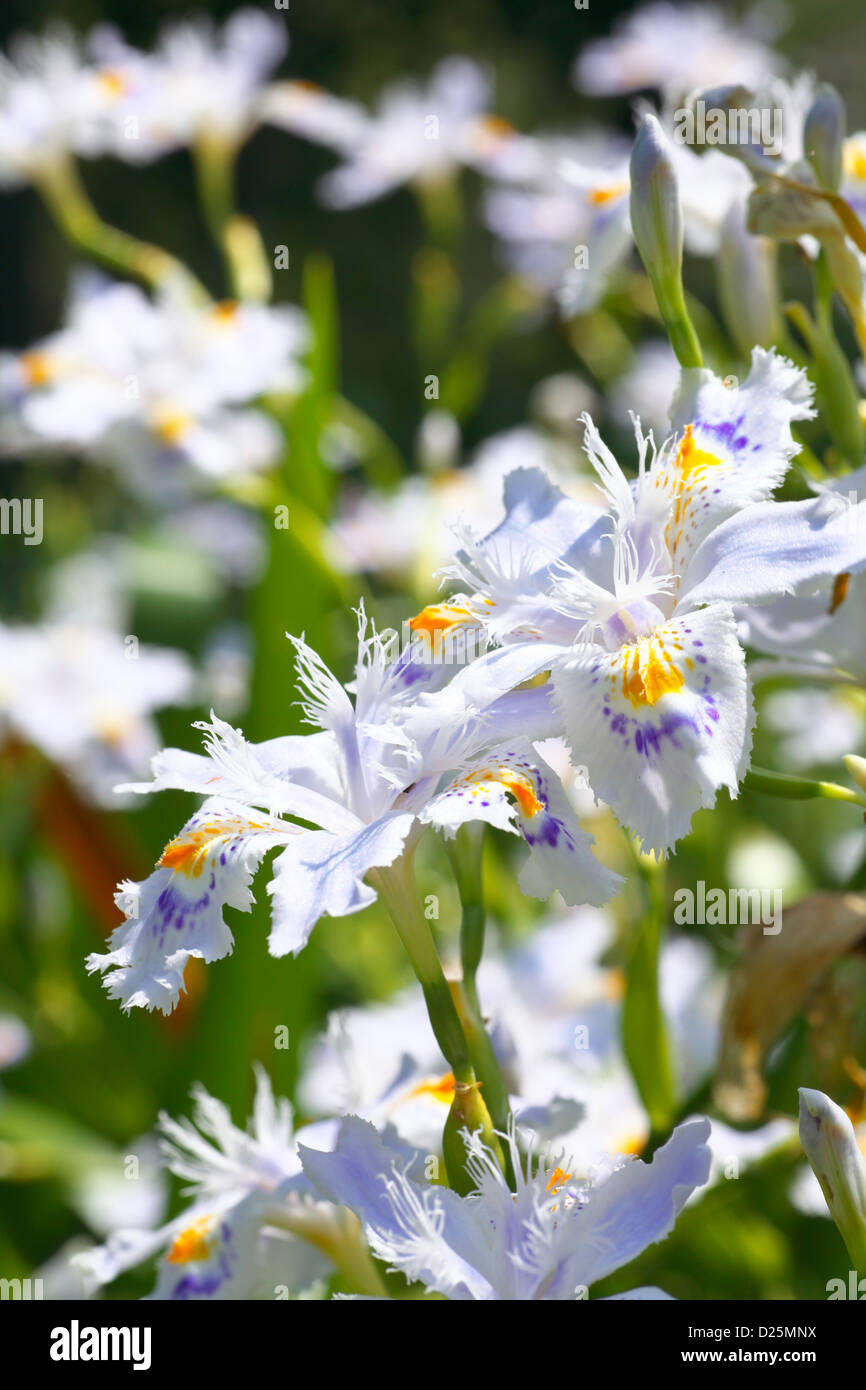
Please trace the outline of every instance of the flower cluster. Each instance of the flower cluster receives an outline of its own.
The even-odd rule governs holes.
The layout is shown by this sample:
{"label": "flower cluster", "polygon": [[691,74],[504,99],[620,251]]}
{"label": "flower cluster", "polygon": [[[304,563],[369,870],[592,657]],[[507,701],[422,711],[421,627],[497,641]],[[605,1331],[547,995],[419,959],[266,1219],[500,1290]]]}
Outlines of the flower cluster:
{"label": "flower cluster", "polygon": [[[10,588],[20,611],[0,620],[0,760],[12,787],[0,808],[22,866],[19,902],[33,939],[15,948],[0,1021],[0,1066],[27,1080],[56,1042],[103,1051],[80,1072],[107,1106],[127,1052],[165,1031],[177,1048],[174,1100],[195,1078],[191,1118],[166,1114],[127,1158],[147,1170],[137,1196],[119,1195],[115,1147],[39,1116],[46,1089],[0,1123],[13,1175],[42,1164],[93,1237],[62,1248],[44,1277],[85,1297],[131,1288],[159,1300],[434,1297],[460,1301],[647,1300],[697,1292],[692,1274],[652,1252],[676,1227],[717,1219],[703,1194],[750,1166],[803,1212],[831,1214],[857,1268],[866,1260],[863,897],[863,829],[844,829],[845,808],[866,808],[863,594],[866,587],[866,134],[848,135],[841,96],[785,63],[765,22],[654,0],[579,49],[571,74],[582,105],[642,92],[632,141],[594,115],[565,129],[519,130],[486,62],[438,54],[427,76],[395,78],[367,105],[278,69],[296,58],[280,8],[164,23],[147,50],[104,23],[80,38],[61,25],[14,41],[0,63],[0,184],[34,193],[87,267],[74,269],[60,327],[0,356],[0,463],[45,495],[0,499],[0,535],[25,538]],[[304,260],[296,308],[273,294],[290,254],[236,204],[237,163],[262,128],[262,147],[311,142],[317,217],[345,227],[353,209],[409,192],[426,242],[407,262],[412,349],[425,408],[405,433],[418,454],[412,468],[351,379],[340,380],[340,312],[354,306],[321,250]],[[81,175],[80,161],[125,161],[132,182],[179,150],[217,258],[203,269],[102,219]],[[505,343],[515,356],[554,329],[551,375],[530,383],[527,412],[480,434]],[[157,1065],[105,1128],[153,1122],[166,1077]],[[477,294],[465,245],[467,187],[490,262]],[[716,269],[718,299],[708,308],[691,291],[694,259]],[[792,246],[812,302],[781,297]],[[786,816],[802,800],[836,801],[839,820]],[[249,1125],[233,1120],[252,1061],[257,1081]],[[76,972],[42,963],[65,929]],[[784,805],[759,831],[753,792]],[[21,1158],[14,1147],[31,1122],[48,1135]],[[273,1028],[292,1061],[261,1064]],[[289,981],[287,1022],[275,1014],[276,980]],[[187,1184],[166,1215],[167,1173]],[[45,539],[50,560],[41,576],[27,569]],[[85,933],[94,919],[111,933],[100,949]]]}

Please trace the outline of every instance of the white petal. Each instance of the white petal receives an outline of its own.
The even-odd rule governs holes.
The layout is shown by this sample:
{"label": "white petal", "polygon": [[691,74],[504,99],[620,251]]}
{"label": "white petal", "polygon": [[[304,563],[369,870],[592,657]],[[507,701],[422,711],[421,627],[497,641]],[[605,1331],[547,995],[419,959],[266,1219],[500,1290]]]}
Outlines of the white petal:
{"label": "white petal", "polygon": [[710,1171],[711,1155],[706,1143],[710,1133],[710,1121],[702,1119],[681,1124],[649,1164],[636,1160],[627,1163],[591,1192],[587,1205],[576,1213],[569,1225],[569,1239],[576,1247],[575,1255],[568,1265],[568,1278],[572,1285],[591,1285],[632,1260],[650,1245],[661,1240],[670,1232],[692,1191],[706,1182]]}
{"label": "white petal", "polygon": [[229,799],[248,805],[265,807],[273,814],[290,814],[332,831],[354,828],[358,820],[344,808],[338,774],[338,756],[334,736],[329,732],[281,737],[258,744],[248,742],[240,731],[212,714],[210,721],[196,725],[205,732],[206,754],[200,755],[173,748],[162,750],[152,760],[154,782],[122,785],[117,791],[148,792],[173,788]]}
{"label": "white petal", "polygon": [[412,1279],[453,1299],[486,1299],[493,1296],[490,1283],[478,1270],[485,1256],[479,1247],[476,1265],[472,1250],[477,1241],[467,1203],[449,1189],[410,1179],[400,1158],[382,1142],[372,1124],[352,1116],[343,1121],[334,1152],[325,1153],[299,1146],[305,1173],[316,1188],[331,1201],[347,1206],[359,1216],[373,1252]]}
{"label": "white petal", "polygon": [[128,919],[112,933],[109,953],[88,956],[87,970],[107,972],[105,984],[110,997],[120,999],[124,1008],[143,1007],[169,1013],[174,1009],[183,986],[184,968],[191,955],[210,962],[229,954],[234,941],[222,915],[225,905],[247,912],[252,904],[251,877],[266,851],[304,833],[296,827],[242,808],[206,802],[165,850],[156,871],[140,884],[122,884],[116,898]]}
{"label": "white petal", "polygon": [[591,853],[592,837],[581,828],[553,770],[534,755],[529,745],[517,740],[461,774],[426,805],[419,818],[452,833],[462,824],[479,819],[507,831],[520,832],[530,851],[518,877],[522,890],[543,900],[558,890],[569,904],[590,903],[599,906],[608,901],[620,883],[619,877],[600,864]]}
{"label": "white petal", "polygon": [[[612,526],[600,508],[585,506],[564,495],[539,468],[520,468],[507,475],[504,489],[505,519],[483,540],[464,532],[455,565],[445,572],[477,592],[481,599],[472,606],[487,631],[498,639],[513,639],[516,634],[535,636],[540,632],[555,639],[557,617],[548,600],[554,574],[565,561],[600,579],[610,570],[610,548],[602,543]],[[562,619],[563,641],[574,637],[575,624]]]}
{"label": "white petal", "polygon": [[785,475],[799,448],[791,433],[791,421],[812,416],[812,388],[804,372],[777,354],[754,348],[750,372],[744,384],[728,388],[721,379],[704,369],[685,370],[670,413],[675,437],[653,465],[646,479],[649,505],[655,506],[660,492],[669,500],[666,540],[677,571],[682,572],[701,540],[724,519],[743,506],[767,499]]}
{"label": "white petal", "polygon": [[612,806],[620,821],[636,833],[646,849],[665,850],[688,831],[695,810],[713,805],[718,789],[725,785],[734,797],[750,751],[753,713],[744,655],[738,641],[733,613],[726,605],[719,604],[667,623],[648,640],[609,653],[594,645],[553,671],[555,686],[575,762],[585,764],[594,793]]}
{"label": "white petal", "polygon": [[813,500],[781,503],[767,502],[748,507],[713,530],[701,544],[682,579],[681,602],[695,605],[721,599],[730,602],[762,602],[809,587],[843,572],[856,572],[866,567],[866,502],[849,506],[825,492]]}
{"label": "white petal", "polygon": [[268,947],[272,955],[297,954],[305,945],[316,922],[324,915],[340,917],[358,912],[375,900],[377,894],[363,879],[370,868],[390,865],[401,853],[415,818],[410,813],[395,813],[385,816],[352,834],[334,835],[323,832],[306,833],[291,844],[275,862],[273,879],[267,886],[273,900],[273,924]]}

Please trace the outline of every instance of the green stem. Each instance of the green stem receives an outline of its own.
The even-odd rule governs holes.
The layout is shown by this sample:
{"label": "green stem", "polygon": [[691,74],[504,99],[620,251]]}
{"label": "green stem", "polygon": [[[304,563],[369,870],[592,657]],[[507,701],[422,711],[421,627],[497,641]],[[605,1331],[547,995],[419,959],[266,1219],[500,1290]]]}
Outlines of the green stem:
{"label": "green stem", "polygon": [[451,990],[443,970],[429,924],[423,913],[414,877],[412,849],[408,849],[390,867],[370,870],[367,878],[376,887],[389,911],[420,983],[435,1037],[455,1077],[455,1094],[443,1135],[443,1149],[450,1185],[463,1195],[474,1188],[465,1166],[466,1154],[461,1131],[481,1131],[482,1140],[504,1166],[504,1156],[473,1068],[469,1048]]}
{"label": "green stem", "polygon": [[511,1116],[508,1089],[500,1064],[488,1034],[477,988],[477,972],[483,956],[486,924],[482,878],[484,824],[462,826],[453,839],[446,842],[461,898],[461,949],[462,981],[457,1002],[475,1071],[484,1089],[484,1097],[496,1130],[507,1134]]}
{"label": "green stem", "polygon": [[235,203],[235,175],[238,152],[237,142],[209,134],[201,134],[195,141],[192,150],[199,200],[211,235],[222,251],[232,292],[241,301],[267,302],[272,290],[271,270],[258,229],[252,219],[237,214]]}
{"label": "green stem", "polygon": [[466,1040],[446,977],[443,970],[429,924],[424,916],[414,879],[412,859],[414,854],[409,849],[389,868],[371,870],[368,877],[379,892],[390,913],[423,991],[434,1035],[458,1083],[475,1084],[475,1078]]}
{"label": "green stem", "polygon": [[193,142],[192,151],[197,190],[201,207],[209,230],[217,243],[221,243],[226,224],[235,213],[235,173],[238,149],[236,142],[203,133]]}
{"label": "green stem", "polygon": [[205,302],[210,298],[204,288],[181,261],[160,247],[140,240],[104,222],[93,205],[82,182],[76,165],[69,159],[59,159],[44,167],[33,181],[47,208],[65,236],[77,247],[114,271],[140,281],[153,290],[173,281],[184,286],[192,298]]}
{"label": "green stem", "polygon": [[814,322],[804,306],[797,302],[786,305],[785,312],[804,340],[812,360],[810,366],[816,385],[822,418],[839,452],[852,468],[860,467],[864,448],[864,430],[859,414],[859,392],[847,359],[835,335],[832,316],[832,285],[823,251],[815,268],[817,316]]}
{"label": "green stem", "polygon": [[638,1091],[649,1116],[651,1127],[650,1146],[654,1145],[659,1135],[669,1133],[676,1107],[675,1089],[669,1042],[659,991],[659,970],[667,909],[666,894],[666,866],[664,861],[657,863],[644,856],[637,861],[647,889],[648,907],[644,920],[638,928],[629,962],[622,1018],[623,1047]]}
{"label": "green stem", "polygon": [[846,802],[866,808],[866,794],[836,783],[792,776],[759,768],[753,768],[744,775],[743,784],[749,790],[788,799],[825,799]]}
{"label": "green stem", "polygon": [[661,314],[674,352],[683,368],[699,368],[703,366],[703,355],[699,340],[683,299],[679,304],[668,310],[665,305],[660,303]]}

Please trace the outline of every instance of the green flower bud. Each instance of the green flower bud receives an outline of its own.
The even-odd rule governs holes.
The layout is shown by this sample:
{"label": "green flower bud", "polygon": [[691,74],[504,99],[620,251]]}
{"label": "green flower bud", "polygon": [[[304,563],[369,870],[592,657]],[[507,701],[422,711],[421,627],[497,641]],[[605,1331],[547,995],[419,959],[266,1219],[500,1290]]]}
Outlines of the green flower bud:
{"label": "green flower bud", "polygon": [[703,361],[699,343],[685,306],[682,280],[683,220],[675,168],[669,144],[656,117],[647,114],[641,122],[632,151],[630,168],[631,190],[630,209],[633,234],[640,255],[651,281],[658,305],[676,355],[684,367],[701,366]]}
{"label": "green flower bud", "polygon": [[857,1270],[866,1272],[866,1162],[859,1148],[852,1123],[844,1111],[819,1090],[800,1088],[799,1131],[804,1150],[819,1183],[831,1214],[842,1236]]}
{"label": "green flower bud", "polygon": [[838,192],[841,183],[843,167],[842,149],[846,131],[846,116],[844,104],[836,89],[831,84],[821,84],[805,118],[804,133],[805,154],[821,186],[833,192]]}

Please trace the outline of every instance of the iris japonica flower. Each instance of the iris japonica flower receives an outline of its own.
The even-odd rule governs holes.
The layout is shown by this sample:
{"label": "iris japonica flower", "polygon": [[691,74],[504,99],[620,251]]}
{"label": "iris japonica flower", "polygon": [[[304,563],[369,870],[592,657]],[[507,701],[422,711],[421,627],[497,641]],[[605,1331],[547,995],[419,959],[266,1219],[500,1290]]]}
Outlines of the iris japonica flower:
{"label": "iris japonica flower", "polygon": [[161,28],[154,52],[144,55],[131,48],[117,31],[106,25],[95,31],[92,41],[103,72],[112,75],[116,98],[103,123],[116,132],[111,153],[136,162],[157,157],[181,145],[207,140],[235,146],[249,137],[261,122],[268,77],[281,61],[289,45],[287,29],[280,16],[257,8],[243,8],[230,16],[222,27],[204,18],[171,22]]}
{"label": "iris japonica flower", "polygon": [[172,787],[202,794],[208,799],[166,847],[154,873],[141,884],[123,883],[116,898],[128,919],[113,934],[108,953],[89,956],[88,969],[106,972],[107,991],[127,1008],[139,1006],[170,1012],[177,1002],[188,957],[217,960],[232,950],[232,935],[222,916],[225,905],[249,910],[251,875],[270,849],[280,848],[268,888],[272,902],[271,954],[299,953],[320,916],[349,916],[375,900],[376,891],[364,877],[394,864],[430,823],[451,834],[464,822],[478,819],[522,836],[529,851],[519,879],[524,892],[545,898],[557,887],[569,903],[608,899],[620,880],[595,859],[556,775],[533,750],[524,730],[549,723],[548,692],[540,686],[516,692],[554,653],[554,648],[495,652],[472,661],[447,680],[448,665],[419,658],[417,645],[395,658],[385,634],[367,633],[367,617],[360,609],[354,700],[304,639],[294,639],[304,715],[319,732],[253,744],[216,716],[204,726],[205,753],[168,749],[153,758],[154,782],[120,788],[140,792]]}
{"label": "iris japonica flower", "polygon": [[727,82],[755,82],[776,72],[781,62],[766,43],[767,35],[756,25],[734,23],[730,14],[713,5],[699,4],[673,5],[664,0],[645,4],[615,26],[612,35],[584,44],[574,68],[574,81],[579,90],[594,95],[631,92],[649,88],[660,89],[671,98],[680,98],[699,86],[711,86]]}
{"label": "iris japonica flower", "polygon": [[0,734],[28,743],[66,773],[86,799],[105,805],[118,803],[112,791],[119,777],[139,776],[160,744],[159,733],[152,715],[161,707],[192,702],[195,676],[187,655],[173,649],[146,645],[131,647],[128,638],[106,623],[52,614],[43,622],[31,625],[0,625]]}
{"label": "iris japonica flower", "polygon": [[263,393],[295,393],[305,381],[299,358],[308,343],[306,316],[291,306],[274,307],[233,301],[199,305],[170,290],[152,302],[140,289],[89,274],[74,281],[65,326],[24,352],[0,356],[0,446],[30,452],[56,449],[80,452],[100,463],[123,460],[123,479],[151,495],[174,483],[179,471],[219,478],[268,466],[279,456],[283,438],[273,420],[252,404]]}
{"label": "iris japonica flower", "polygon": [[[590,1287],[669,1234],[689,1195],[706,1181],[710,1170],[709,1121],[701,1118],[681,1124],[650,1164],[626,1158],[599,1179],[575,1180],[563,1157],[544,1153],[526,1174],[514,1133],[507,1136],[518,1187],[512,1193],[494,1156],[475,1135],[464,1132],[469,1170],[476,1190],[464,1197],[411,1174],[411,1163],[382,1140],[371,1124],[351,1115],[343,1122],[335,1150],[326,1153],[299,1146],[305,1174],[322,1195],[353,1210],[361,1220],[371,1251],[395,1272],[453,1300],[572,1300],[586,1297]],[[641,1288],[618,1297],[667,1299],[659,1289]]]}
{"label": "iris japonica flower", "polygon": [[[489,83],[482,69],[469,59],[453,56],[438,63],[425,87],[406,81],[386,87],[375,115],[360,114],[353,139],[344,117],[334,126],[333,143],[343,156],[345,162],[320,182],[321,197],[330,206],[344,209],[376,200],[406,183],[435,184],[447,179],[464,163],[476,164],[490,157],[501,144],[515,136],[509,125],[486,114],[490,95]],[[324,125],[317,137],[324,142],[327,137]]]}
{"label": "iris japonica flower", "polygon": [[441,626],[480,627],[489,638],[508,645],[555,644],[559,650],[550,667],[556,708],[576,762],[586,766],[592,788],[649,850],[665,851],[686,833],[696,809],[712,805],[722,785],[734,796],[749,763],[754,713],[744,651],[739,642],[733,604],[766,601],[866,563],[865,507],[829,508],[824,499],[788,503],[768,500],[797,452],[790,422],[811,416],[811,389],[803,373],[780,356],[755,348],[749,378],[733,388],[704,369],[685,371],[672,407],[672,434],[658,449],[636,424],[639,476],[630,482],[586,416],[586,450],[598,475],[606,507],[595,511],[571,501],[534,470],[518,470],[505,482],[506,519],[484,539],[468,533],[451,574],[469,591],[438,607]]}
{"label": "iris japonica flower", "polygon": [[[617,138],[595,133],[579,137],[529,136],[503,143],[501,157],[486,162],[485,171],[495,179],[485,198],[485,218],[492,231],[501,240],[509,265],[532,285],[558,297],[564,311],[571,315],[594,307],[602,295],[614,270],[623,262],[632,244],[628,212],[628,145]],[[577,257],[576,248],[583,249],[585,256]]]}
{"label": "iris japonica flower", "polygon": [[160,1115],[161,1149],[168,1169],[189,1184],[184,1193],[192,1199],[178,1217],[156,1229],[117,1229],[102,1245],[72,1257],[90,1292],[110,1284],[121,1274],[159,1256],[152,1300],[218,1300],[275,1296],[276,1287],[302,1291],[331,1268],[322,1248],[338,1255],[361,1245],[357,1222],[318,1197],[302,1173],[291,1108],[287,1100],[275,1098],[265,1070],[258,1066],[253,1116],[246,1132],[233,1124],[228,1108],[199,1085],[193,1088],[193,1119],[175,1120],[164,1113]]}
{"label": "iris japonica flower", "polygon": [[110,62],[100,50],[108,32],[102,25],[80,42],[66,25],[54,24],[41,35],[21,34],[13,38],[7,55],[0,55],[0,187],[12,187],[40,179],[72,156],[95,157],[111,154],[135,160],[145,156],[142,141],[124,138],[124,114],[150,82],[149,62],[144,56],[124,46],[122,64],[114,51]]}

